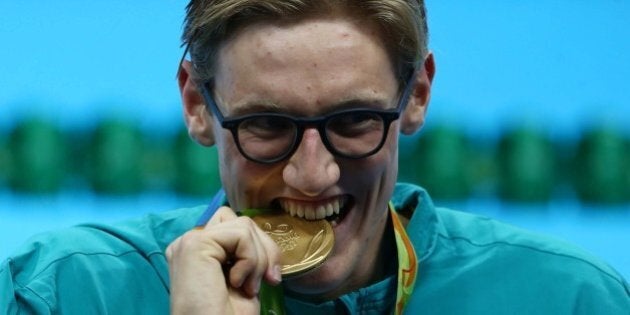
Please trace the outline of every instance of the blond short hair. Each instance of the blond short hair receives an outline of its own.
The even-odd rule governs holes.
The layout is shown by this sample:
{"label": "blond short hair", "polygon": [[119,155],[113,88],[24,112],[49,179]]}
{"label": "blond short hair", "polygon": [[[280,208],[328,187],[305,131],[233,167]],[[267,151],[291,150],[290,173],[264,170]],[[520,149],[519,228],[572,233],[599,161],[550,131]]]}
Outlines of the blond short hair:
{"label": "blond short hair", "polygon": [[383,39],[389,48],[394,68],[400,80],[404,80],[405,73],[423,59],[427,54],[428,29],[426,19],[426,11],[423,0],[191,0],[187,7],[182,38],[183,45],[189,51],[197,79],[204,81],[211,80],[214,76],[216,55],[221,44],[238,28],[262,21],[298,21],[307,17],[341,12],[360,17],[377,24],[383,32]]}

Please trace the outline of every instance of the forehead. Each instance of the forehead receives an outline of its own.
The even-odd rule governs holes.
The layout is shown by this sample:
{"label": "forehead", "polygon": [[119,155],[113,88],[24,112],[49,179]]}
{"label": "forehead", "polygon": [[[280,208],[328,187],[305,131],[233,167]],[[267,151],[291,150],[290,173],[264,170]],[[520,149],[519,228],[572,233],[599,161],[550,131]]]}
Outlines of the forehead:
{"label": "forehead", "polygon": [[344,101],[350,98],[387,98],[396,88],[396,82],[390,56],[378,27],[368,22],[344,17],[327,17],[325,18],[312,18],[296,22],[284,23],[261,22],[243,27],[224,43],[219,50],[217,58],[218,63],[215,79],[215,92],[222,101],[233,107],[244,106],[252,102],[264,102],[280,105],[294,103],[304,104],[308,108],[316,108],[318,104],[324,104]]}

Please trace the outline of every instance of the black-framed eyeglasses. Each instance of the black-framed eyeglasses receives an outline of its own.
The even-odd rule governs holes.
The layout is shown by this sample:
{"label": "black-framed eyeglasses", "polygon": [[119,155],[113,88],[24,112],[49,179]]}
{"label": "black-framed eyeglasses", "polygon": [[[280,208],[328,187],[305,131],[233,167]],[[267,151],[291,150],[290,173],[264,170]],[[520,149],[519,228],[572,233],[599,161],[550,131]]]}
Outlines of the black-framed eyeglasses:
{"label": "black-framed eyeglasses", "polygon": [[374,154],[381,149],[386,139],[389,128],[392,122],[399,118],[407,103],[413,87],[416,69],[412,69],[410,73],[395,108],[384,110],[361,108],[342,110],[315,117],[296,117],[285,114],[268,112],[249,114],[232,118],[226,118],[221,112],[212,96],[210,84],[206,82],[200,88],[206,103],[223,128],[228,129],[232,134],[238,149],[244,157],[255,162],[267,164],[275,163],[287,159],[296,151],[301,142],[304,131],[308,126],[314,126],[318,131],[325,147],[335,156],[351,159],[361,159]]}

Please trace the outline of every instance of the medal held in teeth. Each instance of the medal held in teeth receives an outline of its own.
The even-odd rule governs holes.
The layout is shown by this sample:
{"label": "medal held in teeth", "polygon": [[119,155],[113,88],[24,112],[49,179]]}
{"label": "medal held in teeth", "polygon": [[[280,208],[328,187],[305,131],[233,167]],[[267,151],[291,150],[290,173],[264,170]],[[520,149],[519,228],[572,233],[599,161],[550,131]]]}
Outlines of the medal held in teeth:
{"label": "medal held in teeth", "polygon": [[302,274],[315,268],[323,263],[332,251],[334,243],[334,235],[331,224],[325,220],[306,220],[291,216],[290,214],[285,213],[258,211],[254,214],[249,211],[244,211],[245,214],[251,217],[254,221],[265,233],[269,235],[280,248],[282,253],[281,256],[282,273],[283,277],[288,277]]}

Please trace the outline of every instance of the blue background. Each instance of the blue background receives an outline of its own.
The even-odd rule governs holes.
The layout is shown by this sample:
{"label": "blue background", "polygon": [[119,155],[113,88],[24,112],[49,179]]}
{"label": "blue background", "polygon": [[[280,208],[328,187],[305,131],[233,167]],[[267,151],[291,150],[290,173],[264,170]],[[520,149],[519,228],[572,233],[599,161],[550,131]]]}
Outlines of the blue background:
{"label": "blue background", "polygon": [[[627,136],[630,132],[630,62],[627,57],[630,46],[630,2],[609,0],[591,1],[475,1],[431,0],[427,2],[431,35],[430,45],[435,54],[438,68],[427,125],[446,123],[461,126],[472,137],[494,138],[507,126],[527,124],[549,131],[551,137],[569,141],[591,126],[602,124],[617,126]],[[69,0],[47,1],[0,1],[0,134],[10,130],[22,116],[37,114],[55,122],[65,129],[82,128],[93,124],[102,116],[120,115],[137,118],[143,129],[170,133],[182,126],[175,75],[182,51],[179,40],[186,1],[109,1],[105,2]],[[149,193],[127,198],[102,197],[86,192],[67,191],[55,196],[34,196],[16,195],[7,190],[0,190],[0,257],[6,256],[31,234],[87,221],[113,221],[149,212],[196,204],[207,200],[183,199],[174,195]],[[626,276],[630,277],[630,209],[626,206],[603,209],[587,207],[571,199],[556,200],[543,207],[505,205],[496,200],[476,199],[449,205],[463,210],[487,214],[511,223],[558,236],[576,243],[603,257]]]}

